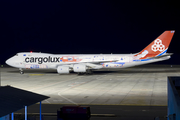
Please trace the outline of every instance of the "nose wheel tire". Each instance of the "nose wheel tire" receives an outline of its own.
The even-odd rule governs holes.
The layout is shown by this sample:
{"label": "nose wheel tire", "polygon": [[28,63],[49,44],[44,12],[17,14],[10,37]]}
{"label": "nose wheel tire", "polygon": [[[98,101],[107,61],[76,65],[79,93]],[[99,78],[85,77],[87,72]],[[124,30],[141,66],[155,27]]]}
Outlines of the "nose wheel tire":
{"label": "nose wheel tire", "polygon": [[24,71],[20,71],[20,74],[24,74]]}

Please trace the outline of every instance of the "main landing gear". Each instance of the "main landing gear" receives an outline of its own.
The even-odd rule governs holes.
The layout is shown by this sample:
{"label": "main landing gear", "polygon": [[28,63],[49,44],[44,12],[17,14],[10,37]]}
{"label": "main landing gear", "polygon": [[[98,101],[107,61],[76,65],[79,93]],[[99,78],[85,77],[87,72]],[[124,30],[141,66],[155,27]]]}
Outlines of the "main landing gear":
{"label": "main landing gear", "polygon": [[86,74],[91,74],[89,75],[93,74],[93,71],[91,69],[87,69]]}
{"label": "main landing gear", "polygon": [[83,74],[89,75],[93,74],[92,70],[88,69],[88,70],[85,71],[87,72],[78,72],[78,75],[85,75]]}
{"label": "main landing gear", "polygon": [[19,71],[20,69],[20,74],[24,74],[24,72],[20,67]]}

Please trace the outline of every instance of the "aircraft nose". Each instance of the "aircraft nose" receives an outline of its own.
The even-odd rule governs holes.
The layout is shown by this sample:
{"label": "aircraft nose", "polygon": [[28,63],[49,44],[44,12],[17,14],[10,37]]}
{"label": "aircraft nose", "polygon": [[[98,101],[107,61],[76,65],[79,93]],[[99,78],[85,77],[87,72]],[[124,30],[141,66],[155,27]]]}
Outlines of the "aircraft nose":
{"label": "aircraft nose", "polygon": [[11,58],[7,60],[6,59],[5,63],[11,66],[12,66],[12,62],[13,63]]}

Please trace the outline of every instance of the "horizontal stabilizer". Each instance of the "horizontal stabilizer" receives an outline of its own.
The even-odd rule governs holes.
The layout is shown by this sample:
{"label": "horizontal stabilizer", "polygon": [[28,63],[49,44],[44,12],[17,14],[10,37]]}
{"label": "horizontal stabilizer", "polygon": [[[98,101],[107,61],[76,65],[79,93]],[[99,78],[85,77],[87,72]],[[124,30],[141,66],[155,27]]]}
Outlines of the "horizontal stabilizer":
{"label": "horizontal stabilizer", "polygon": [[168,56],[170,56],[174,53],[166,53],[160,56],[153,57],[149,57],[146,59],[157,59]]}

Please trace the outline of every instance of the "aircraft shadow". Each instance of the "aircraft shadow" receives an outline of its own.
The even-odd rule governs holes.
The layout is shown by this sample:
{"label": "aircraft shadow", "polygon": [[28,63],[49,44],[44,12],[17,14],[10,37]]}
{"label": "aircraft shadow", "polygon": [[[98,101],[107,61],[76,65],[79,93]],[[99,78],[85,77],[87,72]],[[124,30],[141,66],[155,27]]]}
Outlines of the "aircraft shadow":
{"label": "aircraft shadow", "polygon": [[[149,68],[139,69],[134,68],[132,69],[125,69],[115,70],[117,69],[111,70],[101,70],[93,71],[93,74],[81,74],[84,75],[101,75],[111,73],[122,73],[126,74],[127,72],[127,74],[134,73],[167,73],[176,72],[180,72],[180,68],[163,68],[163,69],[161,68],[157,69],[159,68],[153,69],[147,69]],[[25,75],[26,73],[29,74],[57,74],[57,71],[55,70],[24,70]],[[8,70],[10,71],[6,71],[9,73],[19,73],[19,70]],[[74,72],[70,72],[70,74],[78,74]],[[66,74],[61,74],[64,75],[68,75]]]}

